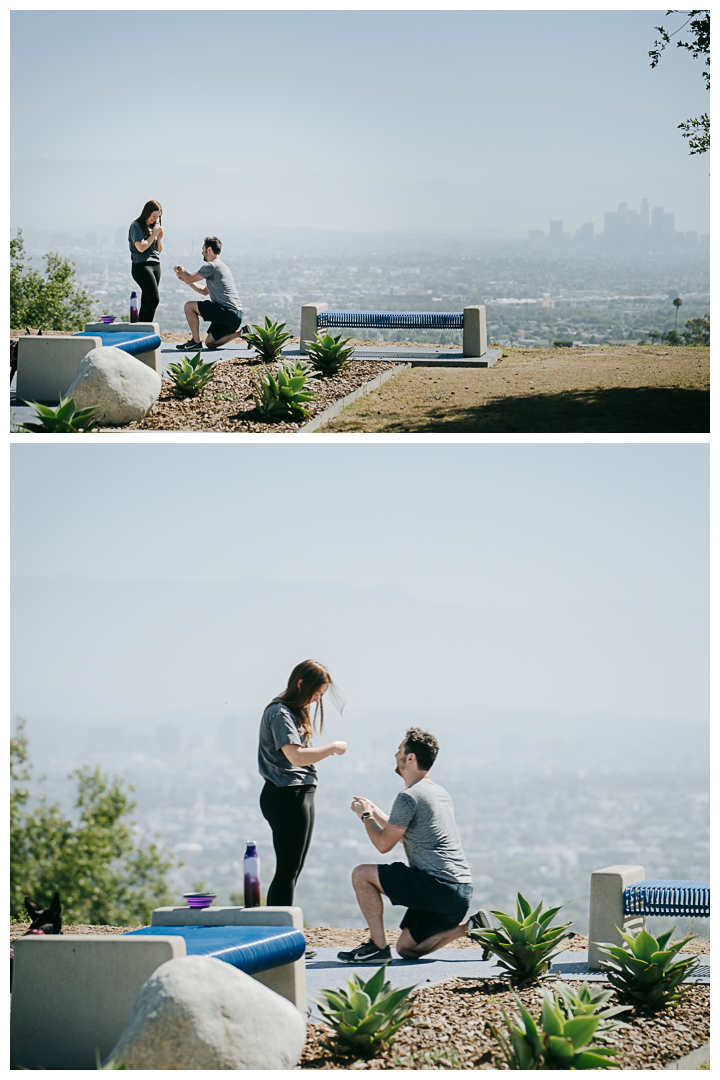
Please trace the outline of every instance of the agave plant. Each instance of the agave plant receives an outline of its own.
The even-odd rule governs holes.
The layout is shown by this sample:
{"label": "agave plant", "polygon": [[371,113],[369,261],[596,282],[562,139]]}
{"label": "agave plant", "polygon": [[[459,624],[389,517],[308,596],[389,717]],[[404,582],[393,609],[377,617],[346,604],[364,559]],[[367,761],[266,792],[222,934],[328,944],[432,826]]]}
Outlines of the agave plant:
{"label": "agave plant", "polygon": [[33,401],[28,402],[36,411],[40,423],[25,422],[20,430],[27,432],[54,433],[78,433],[95,431],[97,427],[96,415],[97,406],[77,410],[73,398],[64,399],[60,395],[57,410]]}
{"label": "agave plant", "polygon": [[396,1032],[409,1020],[413,1010],[406,1000],[414,989],[415,985],[393,990],[390,982],[385,980],[386,963],[370,978],[366,981],[356,974],[350,979],[345,980],[348,985],[348,991],[324,990],[315,995],[322,1016],[334,1032],[337,1048],[343,1052],[372,1053],[381,1042],[390,1043]]}
{"label": "agave plant", "polygon": [[542,901],[533,911],[527,900],[518,891],[514,918],[500,911],[491,911],[501,925],[496,929],[470,931],[469,936],[484,946],[486,951],[497,956],[499,965],[509,973],[513,985],[521,987],[538,980],[550,970],[552,958],[557,955],[559,943],[575,935],[566,931],[572,923],[555,926],[550,925],[551,921],[563,905],[542,910]]}
{"label": "agave plant", "polygon": [[628,1027],[624,1021],[613,1019],[618,1015],[631,1009],[629,1005],[615,1005],[598,1012],[614,995],[614,990],[603,990],[602,986],[591,987],[587,981],[578,989],[568,984],[559,981],[553,984],[560,1009],[568,1020],[578,1017],[597,1015],[600,1021],[595,1033],[595,1038],[602,1042],[614,1031]]}
{"label": "agave plant", "polygon": [[277,359],[280,355],[284,344],[293,336],[285,330],[286,324],[278,322],[273,323],[267,315],[265,317],[263,326],[253,324],[254,333],[245,334],[245,339],[257,352],[262,360],[269,362]]}
{"label": "agave plant", "polygon": [[628,949],[608,943],[597,943],[599,949],[608,959],[601,961],[601,968],[606,972],[609,982],[615,989],[618,1000],[622,1003],[634,1007],[637,1012],[652,1013],[681,1000],[687,991],[678,991],[678,987],[692,974],[699,964],[698,956],[682,957],[677,956],[683,946],[695,938],[693,934],[668,947],[674,928],[656,938],[642,928],[636,935],[629,935],[620,931]]}
{"label": "agave plant", "polygon": [[183,357],[181,361],[168,365],[168,376],[173,385],[175,392],[181,396],[195,396],[201,392],[213,376],[214,363],[201,363],[201,353],[199,352],[192,358]]}
{"label": "agave plant", "polygon": [[350,337],[343,338],[340,333],[335,338],[328,332],[325,336],[307,344],[306,350],[316,370],[320,372],[322,376],[328,377],[337,374],[344,368],[347,361],[353,354],[353,347],[348,345]]}
{"label": "agave plant", "polygon": [[536,1022],[522,1004],[517,995],[513,993],[520,1015],[514,1014],[509,1017],[503,1008],[502,1013],[509,1032],[510,1041],[495,1027],[491,1025],[491,1033],[499,1044],[508,1068],[524,1070],[582,1069],[620,1067],[618,1062],[611,1060],[618,1054],[615,1049],[590,1044],[600,1024],[603,1013],[588,1014],[568,1019],[564,1014],[556,996],[544,988],[539,1030]]}
{"label": "agave plant", "polygon": [[264,374],[256,378],[253,387],[257,410],[263,420],[273,422],[288,419],[297,420],[306,419],[310,414],[304,403],[313,399],[314,391],[308,387],[308,376],[304,373],[297,373],[296,366],[286,367],[280,363],[276,377],[264,367]]}

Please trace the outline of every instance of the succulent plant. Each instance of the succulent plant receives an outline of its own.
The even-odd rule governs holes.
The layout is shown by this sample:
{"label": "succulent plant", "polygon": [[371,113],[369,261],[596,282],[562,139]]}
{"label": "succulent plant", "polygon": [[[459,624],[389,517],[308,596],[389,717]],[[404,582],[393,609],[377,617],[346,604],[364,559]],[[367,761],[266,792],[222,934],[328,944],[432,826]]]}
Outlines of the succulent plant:
{"label": "succulent plant", "polygon": [[567,1019],[583,1016],[598,1016],[600,1021],[595,1033],[596,1039],[602,1042],[612,1032],[629,1026],[622,1020],[613,1019],[618,1015],[630,1010],[630,1005],[615,1005],[598,1012],[614,995],[614,990],[604,990],[601,985],[591,987],[587,981],[578,989],[568,984],[558,981],[553,985],[561,1011]]}
{"label": "succulent plant", "polygon": [[181,361],[168,365],[168,377],[173,384],[174,391],[181,396],[195,396],[201,392],[213,376],[214,363],[201,363],[201,353],[199,352],[192,358],[183,357]]}
{"label": "succulent plant", "polygon": [[326,1022],[333,1030],[337,1048],[344,1052],[372,1053],[381,1042],[390,1043],[395,1034],[410,1018],[412,1011],[407,999],[414,989],[415,985],[393,990],[390,982],[385,980],[386,963],[366,982],[357,974],[346,980],[348,991],[324,990],[315,995],[321,1014]]}
{"label": "succulent plant", "polygon": [[335,338],[328,332],[322,337],[313,342],[307,343],[306,350],[311,359],[314,368],[322,375],[326,377],[337,374],[344,368],[347,361],[353,354],[353,347],[348,345],[351,337],[343,337],[340,333]]}
{"label": "succulent plant", "polygon": [[542,910],[542,902],[533,910],[519,891],[516,898],[514,918],[500,911],[491,911],[500,924],[499,928],[469,931],[469,936],[484,946],[488,952],[497,956],[499,965],[509,973],[513,985],[520,987],[536,981],[549,972],[552,958],[557,954],[556,946],[561,942],[575,935],[566,931],[572,923],[555,926],[550,925],[551,921],[563,905]]}
{"label": "succulent plant", "polygon": [[271,423],[287,419],[297,420],[306,419],[310,414],[304,403],[313,400],[314,392],[308,385],[308,376],[304,373],[298,375],[296,367],[289,367],[279,364],[277,373],[274,377],[268,369],[264,368],[264,374],[256,378],[253,387],[257,410],[262,419]]}
{"label": "succulent plant", "polygon": [[686,992],[677,991],[679,987],[698,966],[699,960],[697,956],[680,958],[678,954],[683,946],[693,939],[695,935],[691,935],[667,947],[675,928],[655,937],[642,928],[635,936],[620,932],[628,947],[617,946],[610,943],[597,943],[599,950],[608,958],[601,961],[601,967],[607,975],[609,983],[614,987],[619,1002],[632,1006],[640,1013],[653,1013],[683,998]]}
{"label": "succulent plant", "polygon": [[602,1013],[586,1014],[568,1019],[564,1014],[556,996],[543,988],[543,1002],[538,1025],[513,992],[520,1013],[509,1016],[502,1008],[502,1014],[509,1032],[509,1041],[497,1027],[491,1025],[491,1033],[499,1044],[508,1068],[525,1070],[580,1069],[620,1067],[618,1062],[611,1060],[619,1053],[613,1048],[590,1045],[601,1021]]}
{"label": "succulent plant", "polygon": [[275,360],[281,355],[283,345],[293,336],[285,330],[286,324],[278,322],[273,323],[267,315],[262,326],[253,324],[254,333],[245,334],[245,341],[256,350],[261,359],[267,362]]}
{"label": "succulent plant", "polygon": [[64,399],[60,396],[57,410],[33,401],[26,402],[36,410],[40,423],[25,422],[20,430],[27,432],[52,433],[79,433],[95,431],[97,427],[96,415],[97,411],[97,406],[76,410],[75,402],[73,398]]}

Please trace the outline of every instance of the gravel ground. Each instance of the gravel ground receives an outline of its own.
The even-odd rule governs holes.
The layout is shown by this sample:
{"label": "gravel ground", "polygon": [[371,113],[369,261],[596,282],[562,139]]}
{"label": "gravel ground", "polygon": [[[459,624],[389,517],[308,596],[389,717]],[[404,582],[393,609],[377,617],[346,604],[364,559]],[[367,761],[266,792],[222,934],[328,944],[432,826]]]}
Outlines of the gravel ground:
{"label": "gravel ground", "polygon": [[[398,1032],[393,1044],[371,1060],[336,1054],[328,1044],[329,1027],[322,1024],[311,1024],[299,1069],[372,1069],[395,1070],[438,1069],[487,1069],[506,1068],[503,1061],[496,1061],[499,1049],[489,1030],[491,1023],[505,1030],[501,1007],[509,1014],[517,1011],[513,997],[503,980],[455,980],[416,991],[412,997],[413,1013],[410,1023]],[[622,1070],[660,1069],[709,1041],[709,985],[696,984],[689,986],[686,1000],[653,1018],[641,1018],[628,1013],[630,1027],[614,1034],[607,1044],[617,1046],[622,1054]],[[527,989],[518,995],[533,1016],[540,1014],[541,997],[538,989]]]}
{"label": "gravel ground", "polygon": [[703,347],[605,346],[593,349],[508,349],[494,367],[486,369],[416,368],[401,373],[364,398],[350,405],[342,414],[321,428],[320,432],[452,433],[457,432],[603,432],[662,433],[709,432],[709,349]]}

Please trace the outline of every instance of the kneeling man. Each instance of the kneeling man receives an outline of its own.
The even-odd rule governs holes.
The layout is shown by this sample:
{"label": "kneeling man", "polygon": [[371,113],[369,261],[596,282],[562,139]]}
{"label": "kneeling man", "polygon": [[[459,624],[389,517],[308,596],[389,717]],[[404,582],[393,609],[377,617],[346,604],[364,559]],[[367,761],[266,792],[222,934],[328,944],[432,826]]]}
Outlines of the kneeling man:
{"label": "kneeling man", "polygon": [[338,960],[354,964],[363,963],[382,964],[392,959],[383,926],[383,894],[394,904],[407,907],[396,948],[402,959],[417,959],[442,947],[476,928],[491,926],[486,911],[480,911],[465,921],[472,892],[471,874],[458,835],[451,798],[445,790],[430,779],[429,773],[439,749],[436,737],[417,728],[410,728],[396,754],[396,771],[405,782],[405,789],[396,797],[389,817],[368,799],[355,796],[351,808],[362,821],[373,844],[384,855],[402,840],[409,865],[401,862],[361,865],[354,869],[352,879],[358,902],[369,928],[371,940],[350,951],[338,953]]}

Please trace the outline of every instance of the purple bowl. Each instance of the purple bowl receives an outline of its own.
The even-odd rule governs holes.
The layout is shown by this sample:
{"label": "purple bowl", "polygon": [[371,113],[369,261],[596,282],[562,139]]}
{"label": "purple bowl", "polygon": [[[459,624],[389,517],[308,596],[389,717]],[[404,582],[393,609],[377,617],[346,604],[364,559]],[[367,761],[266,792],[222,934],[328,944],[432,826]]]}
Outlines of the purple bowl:
{"label": "purple bowl", "polygon": [[204,893],[192,893],[188,894],[182,894],[189,907],[197,909],[204,908],[211,906],[216,898],[216,894]]}
{"label": "purple bowl", "polygon": [[102,316],[101,321],[106,324],[109,324],[114,322],[116,317],[112,316]]}

